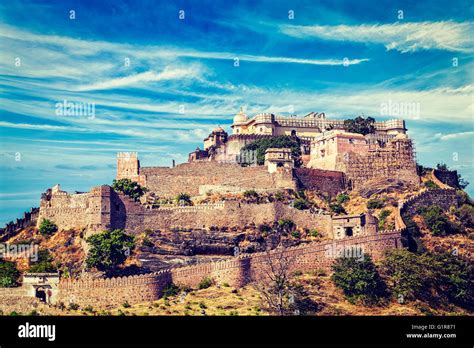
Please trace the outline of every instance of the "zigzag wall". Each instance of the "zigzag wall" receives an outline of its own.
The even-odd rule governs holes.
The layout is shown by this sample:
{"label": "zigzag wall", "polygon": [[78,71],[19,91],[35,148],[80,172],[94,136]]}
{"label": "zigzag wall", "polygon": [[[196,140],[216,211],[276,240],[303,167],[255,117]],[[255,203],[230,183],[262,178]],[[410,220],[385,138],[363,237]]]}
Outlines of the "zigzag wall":
{"label": "zigzag wall", "polygon": [[[203,278],[209,277],[221,284],[226,283],[234,287],[241,287],[253,281],[259,280],[266,276],[267,269],[270,262],[276,262],[281,256],[281,251],[275,250],[269,253],[258,253],[237,257],[226,261],[204,263],[193,266],[174,268],[151,274],[135,276],[92,280],[61,280],[59,287],[58,301],[65,303],[76,303],[82,306],[90,305],[97,308],[117,305],[125,302],[136,303],[151,301],[159,299],[164,288],[172,283],[196,288]],[[320,269],[328,269],[337,256],[337,253],[341,248],[355,246],[361,247],[363,252],[371,254],[377,260],[387,248],[401,248],[400,231],[387,231],[377,234],[320,243],[314,242],[306,245],[289,248],[283,251],[284,256],[291,260],[291,271],[308,271]]]}

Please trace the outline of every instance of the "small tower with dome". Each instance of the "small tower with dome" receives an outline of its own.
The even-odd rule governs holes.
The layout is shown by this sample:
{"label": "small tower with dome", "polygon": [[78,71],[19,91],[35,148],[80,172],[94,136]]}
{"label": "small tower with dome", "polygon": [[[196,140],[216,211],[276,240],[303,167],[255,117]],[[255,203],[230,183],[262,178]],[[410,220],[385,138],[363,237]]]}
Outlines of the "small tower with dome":
{"label": "small tower with dome", "polygon": [[228,134],[221,126],[217,126],[219,127],[214,128],[207,138],[204,139],[204,150],[208,150],[211,146],[218,147],[226,143],[227,142]]}

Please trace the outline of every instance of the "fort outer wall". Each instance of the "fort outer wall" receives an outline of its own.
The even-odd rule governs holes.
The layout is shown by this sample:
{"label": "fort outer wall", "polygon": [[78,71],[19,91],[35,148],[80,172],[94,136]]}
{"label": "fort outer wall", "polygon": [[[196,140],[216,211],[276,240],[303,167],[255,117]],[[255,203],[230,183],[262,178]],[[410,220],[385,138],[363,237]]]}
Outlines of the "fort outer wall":
{"label": "fort outer wall", "polygon": [[291,247],[281,251],[275,250],[269,253],[259,253],[240,256],[226,261],[204,263],[193,266],[180,267],[144,275],[93,280],[89,279],[80,280],[64,279],[60,281],[57,301],[65,304],[76,303],[83,307],[89,305],[95,308],[114,307],[126,302],[131,304],[157,300],[161,297],[163,291],[170,283],[195,288],[205,278],[210,278],[220,284],[226,283],[233,287],[242,287],[252,282],[264,279],[268,275],[267,270],[270,263],[279,262],[282,254],[291,263],[290,272],[302,271],[303,272],[321,269],[330,270],[330,266],[338,256],[338,252],[343,248],[358,247],[365,253],[370,253],[375,260],[380,258],[384,251],[389,248],[401,248],[400,231],[386,231],[382,233],[320,243],[315,242],[301,246]]}
{"label": "fort outer wall", "polygon": [[117,193],[109,186],[94,187],[89,193],[69,194],[63,191],[49,192],[43,195],[39,214],[38,225],[43,218],[51,220],[62,230],[73,229],[86,229],[88,234],[108,229],[124,229],[129,233],[136,234],[141,233],[148,229],[155,230],[168,230],[177,227],[181,228],[240,227],[247,225],[271,224],[280,219],[291,219],[299,228],[316,229],[324,235],[332,236],[332,221],[330,215],[314,214],[306,210],[297,210],[279,202],[260,204],[247,204],[235,201],[227,201],[214,204],[183,207],[149,208],[137,202],[122,194]]}
{"label": "fort outer wall", "polygon": [[70,194],[60,190],[57,185],[55,190],[48,189],[41,197],[40,207],[36,224],[38,228],[43,219],[48,219],[54,222],[59,228],[64,230],[71,229],[80,229],[84,228],[90,231],[94,231],[106,229],[110,224],[110,200],[111,188],[108,186],[103,186],[93,187],[90,192],[74,194]]}
{"label": "fort outer wall", "polygon": [[156,230],[163,230],[175,228],[206,228],[215,227],[240,228],[246,225],[272,224],[280,219],[291,219],[299,228],[315,229],[327,236],[332,236],[332,221],[330,215],[314,214],[306,210],[298,210],[282,203],[278,202],[259,204],[247,204],[235,201],[227,201],[215,204],[184,207],[160,208],[148,209],[127,197],[112,191],[111,196],[111,228],[122,228],[131,233],[140,233],[147,229]]}
{"label": "fort outer wall", "polygon": [[456,193],[456,189],[449,189],[440,188],[436,189],[428,189],[406,200],[399,205],[400,213],[402,217],[406,217],[415,215],[418,209],[423,207],[427,207],[433,205],[439,206],[446,211],[452,206],[456,206],[458,205]]}

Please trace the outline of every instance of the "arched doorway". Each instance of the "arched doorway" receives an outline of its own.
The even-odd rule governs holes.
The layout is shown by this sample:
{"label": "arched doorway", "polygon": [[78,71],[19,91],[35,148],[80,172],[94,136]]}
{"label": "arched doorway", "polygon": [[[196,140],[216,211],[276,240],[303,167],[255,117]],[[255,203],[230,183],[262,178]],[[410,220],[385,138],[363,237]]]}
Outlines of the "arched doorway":
{"label": "arched doorway", "polygon": [[35,297],[39,299],[42,302],[46,302],[47,297],[46,293],[46,289],[42,287],[37,287],[35,291]]}

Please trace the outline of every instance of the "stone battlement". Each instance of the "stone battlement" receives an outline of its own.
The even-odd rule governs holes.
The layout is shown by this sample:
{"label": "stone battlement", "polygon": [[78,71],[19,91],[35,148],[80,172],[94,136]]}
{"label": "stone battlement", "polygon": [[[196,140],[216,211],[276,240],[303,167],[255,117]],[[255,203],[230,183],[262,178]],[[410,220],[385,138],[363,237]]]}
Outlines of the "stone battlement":
{"label": "stone battlement", "polygon": [[137,303],[156,300],[160,298],[164,288],[172,283],[196,288],[203,278],[210,278],[220,284],[226,283],[234,287],[240,287],[266,277],[268,263],[277,260],[281,253],[292,260],[291,272],[316,270],[320,268],[329,270],[332,263],[338,256],[340,248],[360,247],[364,253],[369,253],[376,259],[382,256],[383,251],[389,248],[401,248],[400,236],[400,231],[387,231],[387,232],[335,241],[319,242],[314,242],[301,246],[292,247],[282,250],[277,249],[268,253],[264,252],[246,255],[241,255],[232,259],[215,262],[202,263],[197,265],[172,268],[149,274],[115,278],[78,280],[68,279],[61,280],[59,284],[59,300],[65,303],[72,302],[82,305],[91,305],[95,307],[115,306],[126,301],[130,303]]}

